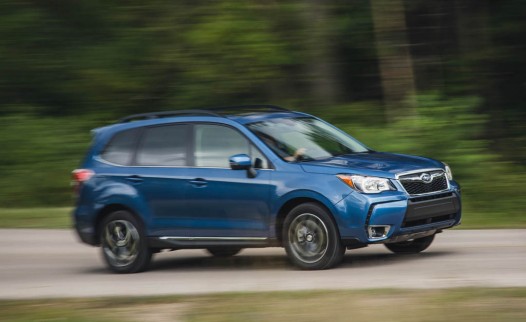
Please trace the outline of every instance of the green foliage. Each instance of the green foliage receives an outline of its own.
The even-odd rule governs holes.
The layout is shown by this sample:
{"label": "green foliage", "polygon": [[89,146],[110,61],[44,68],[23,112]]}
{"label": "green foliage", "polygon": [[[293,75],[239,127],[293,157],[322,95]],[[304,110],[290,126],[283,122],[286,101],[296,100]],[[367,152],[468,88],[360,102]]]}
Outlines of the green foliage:
{"label": "green foliage", "polygon": [[65,205],[71,202],[70,174],[78,165],[90,142],[89,130],[95,123],[88,118],[81,119],[72,117],[66,118],[47,118],[19,114],[10,116],[0,117],[0,146],[3,154],[0,160],[0,174],[2,178],[0,182],[0,207]]}

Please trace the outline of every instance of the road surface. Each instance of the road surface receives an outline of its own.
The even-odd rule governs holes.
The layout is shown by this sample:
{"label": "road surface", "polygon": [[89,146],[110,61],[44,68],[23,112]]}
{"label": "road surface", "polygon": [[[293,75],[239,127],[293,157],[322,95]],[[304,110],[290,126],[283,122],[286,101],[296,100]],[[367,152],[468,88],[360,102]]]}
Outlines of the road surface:
{"label": "road surface", "polygon": [[224,259],[213,258],[202,250],[184,250],[156,254],[148,272],[138,274],[124,275],[113,274],[106,270],[100,255],[100,249],[82,244],[78,240],[73,231],[61,230],[0,229],[0,299],[114,296],[130,296],[208,293],[242,291],[390,288],[443,288],[469,286],[509,287],[526,286],[526,230],[451,230],[438,235],[433,245],[424,253],[413,255],[394,255],[380,245],[348,251],[341,265],[334,269],[322,271],[300,271],[288,264],[282,248],[246,249],[235,257]]}

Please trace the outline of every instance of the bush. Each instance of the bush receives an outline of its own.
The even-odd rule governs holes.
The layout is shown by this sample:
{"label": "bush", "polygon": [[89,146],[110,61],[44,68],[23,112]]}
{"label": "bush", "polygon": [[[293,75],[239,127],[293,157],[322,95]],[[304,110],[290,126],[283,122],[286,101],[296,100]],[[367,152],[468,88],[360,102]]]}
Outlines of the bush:
{"label": "bush", "polygon": [[0,146],[2,150],[0,161],[0,207],[24,207],[66,205],[71,204],[71,190],[69,184],[71,171],[77,167],[90,141],[90,129],[94,123],[90,119],[69,117],[65,118],[46,118],[28,114],[24,115],[5,116],[0,118]]}

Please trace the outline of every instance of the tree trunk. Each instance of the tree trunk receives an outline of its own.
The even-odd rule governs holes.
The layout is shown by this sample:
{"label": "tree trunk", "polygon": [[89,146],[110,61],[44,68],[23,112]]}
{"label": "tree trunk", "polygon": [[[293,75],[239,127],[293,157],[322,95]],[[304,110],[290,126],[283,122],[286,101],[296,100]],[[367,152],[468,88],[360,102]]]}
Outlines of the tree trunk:
{"label": "tree trunk", "polygon": [[304,23],[308,38],[306,43],[308,59],[306,72],[311,93],[315,105],[330,105],[338,102],[338,82],[335,65],[337,64],[337,58],[334,52],[334,36],[331,29],[332,25],[330,22],[327,1],[321,0],[306,0],[304,15]]}
{"label": "tree trunk", "polygon": [[385,113],[387,121],[391,122],[400,117],[416,115],[416,111],[415,84],[412,59],[407,38],[406,29],[405,10],[403,0],[371,0],[371,7],[374,25],[376,45],[383,90],[384,104],[386,109]]}

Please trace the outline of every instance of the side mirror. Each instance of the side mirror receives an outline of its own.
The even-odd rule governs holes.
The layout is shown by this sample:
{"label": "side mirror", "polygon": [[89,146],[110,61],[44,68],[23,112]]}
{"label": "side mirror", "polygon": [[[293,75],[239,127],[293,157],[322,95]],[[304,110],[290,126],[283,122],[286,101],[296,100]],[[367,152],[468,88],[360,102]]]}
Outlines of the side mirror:
{"label": "side mirror", "polygon": [[251,167],[252,167],[252,163],[251,159],[248,155],[244,154],[237,154],[230,157],[229,160],[230,165],[231,169],[236,170],[245,170]]}
{"label": "side mirror", "polygon": [[231,156],[229,159],[229,163],[232,170],[246,170],[247,172],[247,177],[251,178],[255,177],[257,173],[256,171],[252,166],[252,161],[250,157],[248,155],[244,154],[238,154]]}

